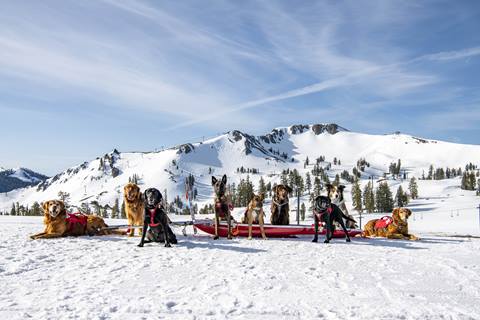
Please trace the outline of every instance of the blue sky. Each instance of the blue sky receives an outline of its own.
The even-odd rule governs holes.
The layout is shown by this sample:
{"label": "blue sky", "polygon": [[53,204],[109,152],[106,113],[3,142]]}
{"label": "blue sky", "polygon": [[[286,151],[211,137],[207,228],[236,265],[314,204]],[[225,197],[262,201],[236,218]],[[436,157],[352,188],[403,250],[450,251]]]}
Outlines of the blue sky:
{"label": "blue sky", "polygon": [[260,135],[275,127],[301,123],[335,122],[353,131],[380,134],[399,131],[423,137],[480,145],[480,2],[474,1],[118,1],[112,0],[80,1],[0,1],[0,154],[0,167],[25,166],[51,175],[117,148],[122,151],[140,150],[145,151],[212,136],[234,128]]}

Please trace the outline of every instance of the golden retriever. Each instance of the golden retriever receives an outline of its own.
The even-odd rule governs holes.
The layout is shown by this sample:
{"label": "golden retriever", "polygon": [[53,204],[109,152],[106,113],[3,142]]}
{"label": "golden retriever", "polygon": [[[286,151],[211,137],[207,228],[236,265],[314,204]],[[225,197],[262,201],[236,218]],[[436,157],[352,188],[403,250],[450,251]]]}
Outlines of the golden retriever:
{"label": "golden retriever", "polygon": [[[125,210],[128,221],[129,226],[143,226],[144,214],[144,202],[142,198],[142,194],[138,185],[133,183],[129,183],[124,186],[124,198]],[[135,232],[135,228],[129,228],[129,236],[133,237]],[[142,233],[142,228],[140,228],[138,234],[141,235]]]}
{"label": "golden retriever", "polygon": [[412,213],[410,209],[404,208],[394,208],[391,219],[391,223],[386,226],[379,220],[387,220],[391,217],[385,217],[378,219],[371,220],[365,225],[364,230],[361,235],[363,237],[384,237],[390,239],[398,239],[415,240],[419,240],[420,238],[408,233],[408,219]]}
{"label": "golden retriever", "polygon": [[37,239],[54,238],[72,236],[95,235],[120,234],[125,234],[125,232],[101,230],[104,228],[108,227],[100,216],[93,215],[69,214],[68,218],[63,200],[51,200],[43,203],[45,230],[30,237],[32,239]]}

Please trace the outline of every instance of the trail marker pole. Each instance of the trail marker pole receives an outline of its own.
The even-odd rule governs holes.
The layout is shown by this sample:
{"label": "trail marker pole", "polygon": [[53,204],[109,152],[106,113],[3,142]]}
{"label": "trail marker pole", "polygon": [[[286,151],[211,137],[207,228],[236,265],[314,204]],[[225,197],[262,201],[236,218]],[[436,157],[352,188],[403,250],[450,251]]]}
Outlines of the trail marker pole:
{"label": "trail marker pole", "polygon": [[479,228],[480,226],[480,203],[478,207],[477,207],[479,210]]}
{"label": "trail marker pole", "polygon": [[297,216],[297,225],[301,224],[300,223],[300,189],[297,187]]}

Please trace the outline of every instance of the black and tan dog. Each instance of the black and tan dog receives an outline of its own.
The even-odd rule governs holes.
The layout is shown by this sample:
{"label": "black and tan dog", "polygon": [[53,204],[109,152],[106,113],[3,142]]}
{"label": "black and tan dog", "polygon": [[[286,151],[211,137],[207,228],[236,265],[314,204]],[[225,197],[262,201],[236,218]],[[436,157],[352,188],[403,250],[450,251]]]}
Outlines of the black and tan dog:
{"label": "black and tan dog", "polygon": [[342,210],[336,205],[332,203],[329,197],[323,196],[319,196],[315,199],[314,208],[315,232],[314,238],[311,242],[318,242],[318,234],[319,224],[324,221],[327,229],[325,243],[329,243],[333,236],[334,229],[333,224],[334,222],[338,222],[341,226],[346,236],[346,241],[349,242],[351,241],[344,223],[342,217],[348,220],[352,219],[343,214]]}
{"label": "black and tan dog", "polygon": [[356,222],[353,218],[349,213],[345,203],[344,194],[345,185],[340,185],[336,186],[331,184],[326,184],[327,192],[329,198],[330,198],[331,202],[337,206],[341,209],[345,216],[349,216],[350,220],[346,220],[346,227],[350,229],[354,229],[359,227],[358,226]]}
{"label": "black and tan dog", "polygon": [[227,176],[223,175],[222,179],[218,180],[212,175],[212,185],[214,189],[215,197],[215,233],[214,240],[217,240],[219,238],[218,233],[218,227],[221,219],[227,221],[228,227],[227,239],[232,239],[232,229],[231,225],[232,219],[231,215],[230,210],[231,205],[226,195],[226,188]]}
{"label": "black and tan dog", "polygon": [[273,196],[271,206],[271,225],[289,225],[289,195],[292,191],[292,188],[286,185],[281,184],[272,188]]}
{"label": "black and tan dog", "polygon": [[[162,195],[156,188],[149,188],[144,193],[144,197],[145,201],[144,205],[145,209],[144,216],[144,222],[141,240],[138,246],[143,248],[144,243],[155,242],[164,242],[166,247],[171,247],[171,243],[176,244],[177,240],[175,235],[168,224],[168,217],[162,206]],[[148,240],[145,240],[146,236]]]}
{"label": "black and tan dog", "polygon": [[248,205],[247,209],[245,212],[243,220],[242,218],[242,223],[248,223],[249,226],[248,231],[248,235],[249,233],[248,239],[251,240],[252,238],[252,224],[259,224],[262,236],[263,239],[267,239],[265,234],[264,227],[264,218],[265,214],[263,210],[263,202],[265,197],[263,193],[261,193],[258,195],[252,194],[252,198]]}

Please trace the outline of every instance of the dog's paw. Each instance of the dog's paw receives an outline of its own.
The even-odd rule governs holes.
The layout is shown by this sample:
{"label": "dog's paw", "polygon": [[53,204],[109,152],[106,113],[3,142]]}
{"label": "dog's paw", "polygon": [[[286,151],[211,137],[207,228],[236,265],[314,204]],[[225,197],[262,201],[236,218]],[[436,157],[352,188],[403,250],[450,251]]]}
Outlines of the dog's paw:
{"label": "dog's paw", "polygon": [[144,245],[145,244],[141,243],[137,245],[139,247],[143,247]]}
{"label": "dog's paw", "polygon": [[252,237],[249,237],[246,239],[251,240],[252,240]]}
{"label": "dog's paw", "polygon": [[232,240],[232,236],[228,236],[227,238],[228,240]]}
{"label": "dog's paw", "polygon": [[267,237],[263,237],[263,240],[268,240],[268,238]]}
{"label": "dog's paw", "polygon": [[315,238],[311,241],[314,242],[316,242],[314,243],[318,242],[318,238]]}
{"label": "dog's paw", "polygon": [[166,243],[165,246],[166,247],[172,247],[170,243]]}
{"label": "dog's paw", "polygon": [[347,237],[346,242],[351,242],[351,240],[352,239],[348,238]]}
{"label": "dog's paw", "polygon": [[324,240],[324,243],[329,243],[331,241],[327,240]]}
{"label": "dog's paw", "polygon": [[213,240],[218,240],[219,238],[219,236],[214,236]]}

